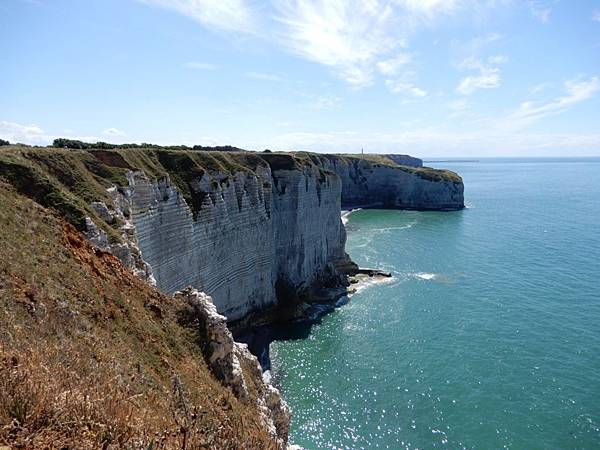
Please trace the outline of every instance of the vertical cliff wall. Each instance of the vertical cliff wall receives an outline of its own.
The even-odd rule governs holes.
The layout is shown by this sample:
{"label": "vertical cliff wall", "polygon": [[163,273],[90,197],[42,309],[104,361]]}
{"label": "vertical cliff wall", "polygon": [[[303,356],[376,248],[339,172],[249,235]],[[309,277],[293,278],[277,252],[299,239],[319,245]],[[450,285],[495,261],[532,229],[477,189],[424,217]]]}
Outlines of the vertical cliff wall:
{"label": "vertical cliff wall", "polygon": [[158,286],[169,293],[190,285],[211,295],[219,311],[231,320],[240,319],[250,312],[263,310],[277,303],[277,286],[282,285],[297,293],[306,290],[323,278],[334,278],[338,276],[335,269],[336,262],[344,259],[344,235],[340,219],[341,182],[335,174],[325,173],[315,165],[295,166],[288,169],[273,169],[266,163],[261,163],[252,171],[223,172],[219,171],[206,172],[191,183],[192,195],[201,199],[195,218],[182,194],[167,177],[157,181],[151,180],[142,172],[131,173],[128,188],[120,191],[131,209],[131,218],[139,248],[145,261],[150,265]]}
{"label": "vertical cliff wall", "polygon": [[370,207],[424,210],[456,210],[464,208],[464,186],[461,178],[453,172],[422,167],[403,166],[390,159],[390,156],[378,155],[351,156],[331,155],[320,155],[318,158],[322,167],[335,173],[340,177],[343,186],[341,202],[343,208]]}

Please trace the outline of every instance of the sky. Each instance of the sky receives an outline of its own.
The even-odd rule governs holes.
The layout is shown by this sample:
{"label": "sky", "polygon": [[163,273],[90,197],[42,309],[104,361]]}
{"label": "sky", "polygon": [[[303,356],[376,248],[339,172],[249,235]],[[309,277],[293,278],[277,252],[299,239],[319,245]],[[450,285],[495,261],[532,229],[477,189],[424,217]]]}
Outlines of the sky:
{"label": "sky", "polygon": [[0,0],[0,139],[46,146],[57,137],[116,143],[145,142],[164,144],[233,145],[247,149],[298,150],[333,152],[406,153],[421,157],[462,156],[600,156],[600,0],[84,0]]}

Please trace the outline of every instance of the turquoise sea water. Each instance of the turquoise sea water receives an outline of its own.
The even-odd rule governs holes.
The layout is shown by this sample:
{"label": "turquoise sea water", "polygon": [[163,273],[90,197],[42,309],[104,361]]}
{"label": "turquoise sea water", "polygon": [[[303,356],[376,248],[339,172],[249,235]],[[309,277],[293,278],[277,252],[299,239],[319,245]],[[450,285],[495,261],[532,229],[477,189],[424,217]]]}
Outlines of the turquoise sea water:
{"label": "turquoise sea water", "polygon": [[391,283],[372,286],[354,295],[349,302],[315,325],[307,339],[274,342],[271,347],[273,375],[294,412],[291,441],[308,449],[443,448],[585,449],[600,448],[600,159],[576,160],[484,160],[468,163],[436,163],[461,173],[465,181],[467,210],[449,213],[361,210],[349,216],[347,251],[359,265],[389,270],[395,275]]}

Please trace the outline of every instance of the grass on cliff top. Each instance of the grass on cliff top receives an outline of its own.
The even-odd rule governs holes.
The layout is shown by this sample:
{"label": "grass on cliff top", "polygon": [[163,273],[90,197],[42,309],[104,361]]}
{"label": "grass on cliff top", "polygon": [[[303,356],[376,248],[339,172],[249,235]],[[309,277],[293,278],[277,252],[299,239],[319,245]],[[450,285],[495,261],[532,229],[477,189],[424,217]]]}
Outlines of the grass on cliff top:
{"label": "grass on cliff top", "polygon": [[159,179],[167,175],[182,193],[195,216],[199,210],[204,197],[193,192],[191,186],[193,181],[208,171],[218,171],[229,173],[240,171],[253,172],[260,165],[266,164],[257,154],[246,152],[235,152],[183,151],[151,148],[106,150],[77,150],[53,148],[8,146],[0,148],[0,177],[24,194],[46,207],[56,210],[79,230],[85,230],[85,216],[91,217],[95,223],[107,232],[113,242],[120,239],[115,229],[105,224],[89,206],[92,201],[103,201],[109,205],[113,202],[106,190],[113,185],[127,186],[126,173],[130,170],[142,170],[151,178]]}
{"label": "grass on cliff top", "polygon": [[97,225],[106,231],[112,241],[119,241],[120,237],[115,229],[104,223],[89,205],[93,201],[104,201],[110,205],[111,199],[107,192],[107,188],[114,184],[126,183],[125,169],[108,167],[92,156],[84,152],[75,153],[62,150],[34,148],[2,147],[0,151],[0,181],[4,180],[14,187],[17,191],[33,199],[41,205],[56,211],[79,230],[85,230],[85,217],[91,217]]}
{"label": "grass on cliff top", "polygon": [[199,339],[194,331],[181,325],[178,319],[185,306],[161,293],[136,277],[111,255],[94,249],[73,227],[17,192],[9,185],[0,182],[0,357],[0,444],[11,448],[150,449],[212,448],[217,449],[247,448],[252,449],[273,448],[273,444],[259,422],[254,408],[242,404],[211,375],[202,357]]}
{"label": "grass on cliff top", "polygon": [[385,155],[375,154],[343,154],[339,156],[352,160],[364,160],[377,165],[398,168],[406,172],[413,173],[422,178],[431,181],[449,181],[455,183],[462,183],[463,181],[461,177],[456,173],[452,171],[444,169],[438,169],[427,167],[416,167],[406,166],[398,164]]}

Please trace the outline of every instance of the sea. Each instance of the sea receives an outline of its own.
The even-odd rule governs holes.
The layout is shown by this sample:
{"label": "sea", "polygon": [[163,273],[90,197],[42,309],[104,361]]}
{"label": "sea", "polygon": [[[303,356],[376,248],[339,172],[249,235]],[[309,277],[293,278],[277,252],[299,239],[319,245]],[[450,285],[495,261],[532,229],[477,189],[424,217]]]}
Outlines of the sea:
{"label": "sea", "polygon": [[458,212],[423,212],[388,210],[357,210],[347,217],[347,253],[361,266],[383,269],[394,274],[389,281],[363,286],[344,304],[319,320],[303,336],[271,343],[271,375],[293,411],[290,441],[307,449],[600,449],[600,158],[518,159],[432,162],[427,165],[454,170],[464,178],[466,209]]}

